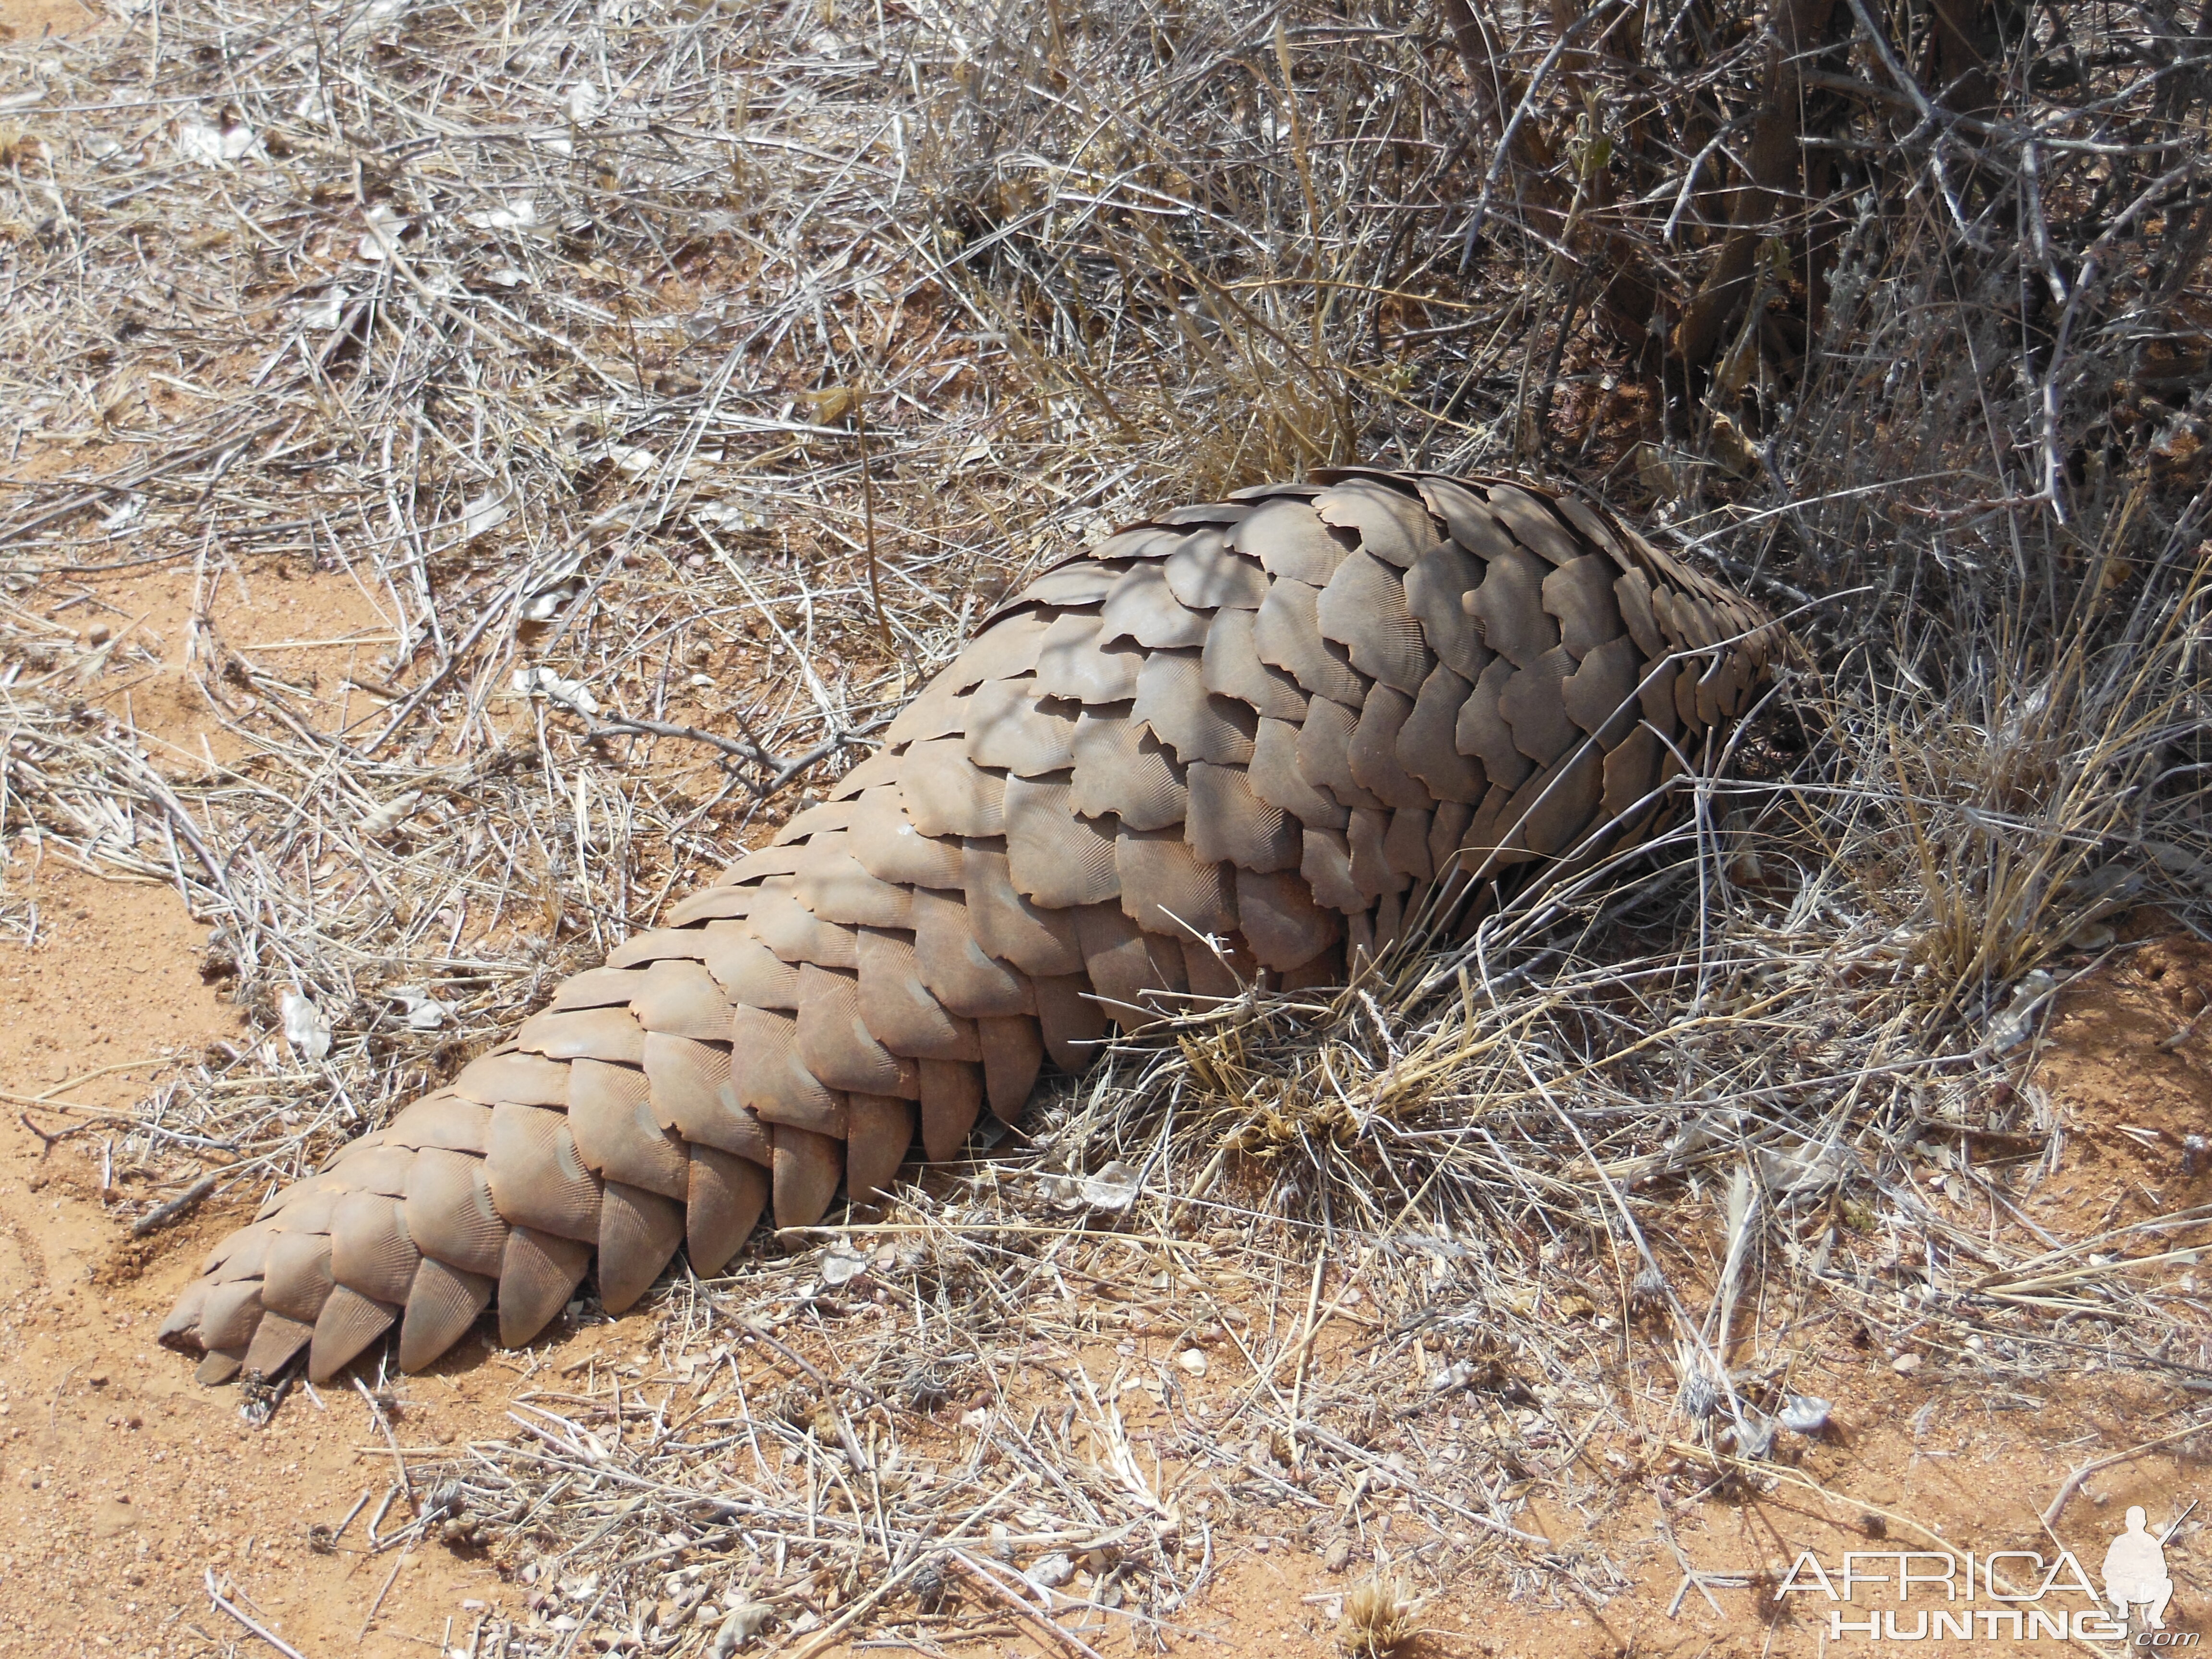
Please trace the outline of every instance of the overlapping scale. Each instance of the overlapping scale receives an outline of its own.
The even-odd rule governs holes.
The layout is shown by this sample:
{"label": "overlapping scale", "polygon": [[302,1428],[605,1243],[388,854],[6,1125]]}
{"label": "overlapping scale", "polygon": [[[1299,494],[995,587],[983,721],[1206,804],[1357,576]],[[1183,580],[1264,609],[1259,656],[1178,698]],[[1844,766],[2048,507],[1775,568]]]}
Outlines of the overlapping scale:
{"label": "overlapping scale", "polygon": [[1299,991],[1341,982],[1449,897],[1465,917],[1515,871],[1632,842],[1659,820],[1668,779],[1749,705],[1782,641],[1755,607],[1662,554],[1593,504],[1519,482],[1348,469],[1165,514],[1040,574],[1000,610],[821,801],[595,968],[572,977],[505,1043],[262,1207],[256,1222],[215,1249],[161,1329],[162,1340],[204,1352],[209,1380],[296,1363],[326,1379],[395,1329],[403,1367],[430,1364],[495,1304],[500,1341],[531,1341],[572,1301],[596,1257],[599,1296],[614,1311],[641,1297],[681,1248],[698,1273],[725,1272],[765,1211],[787,1228],[817,1222],[838,1198],[878,1199],[910,1155],[956,1158],[985,1109],[1012,1118],[1045,1064],[1079,1070],[1108,1036],[1258,982]]}

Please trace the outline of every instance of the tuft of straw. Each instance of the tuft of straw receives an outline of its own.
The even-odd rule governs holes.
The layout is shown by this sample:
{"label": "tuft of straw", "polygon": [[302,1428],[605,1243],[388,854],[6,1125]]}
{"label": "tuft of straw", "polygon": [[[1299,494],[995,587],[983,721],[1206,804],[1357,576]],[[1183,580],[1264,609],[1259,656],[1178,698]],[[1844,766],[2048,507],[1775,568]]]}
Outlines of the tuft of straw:
{"label": "tuft of straw", "polygon": [[1401,1577],[1377,1577],[1352,1587],[1346,1595],[1338,1644],[1351,1659],[1394,1659],[1413,1644],[1418,1632],[1416,1604],[1406,1582]]}

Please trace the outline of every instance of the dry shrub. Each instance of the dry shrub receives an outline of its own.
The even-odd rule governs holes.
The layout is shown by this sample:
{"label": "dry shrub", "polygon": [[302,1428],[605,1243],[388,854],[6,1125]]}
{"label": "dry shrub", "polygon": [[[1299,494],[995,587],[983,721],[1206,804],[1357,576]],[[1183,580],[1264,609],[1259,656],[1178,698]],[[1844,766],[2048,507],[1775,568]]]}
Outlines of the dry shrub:
{"label": "dry shrub", "polygon": [[[1872,833],[1855,860],[1871,898],[1911,939],[1923,1018],[1932,1024],[1987,1012],[1992,995],[2067,949],[2111,941],[2107,920],[2140,900],[2151,882],[2186,905],[2205,879],[2206,832],[2191,760],[2203,735],[2198,683],[2206,619],[2205,583],[2212,570],[2200,548],[2191,568],[2177,569],[2118,617],[2092,616],[2051,642],[2037,641],[2017,602],[2008,603],[1963,659],[1942,663],[1952,645],[1934,629],[1897,647],[1903,670],[1893,677],[1866,675],[1849,699],[1827,702],[1829,743],[1863,769],[1843,821]],[[1916,661],[1942,678],[1916,684]],[[1831,806],[1820,812],[1832,831],[1838,820]]]}
{"label": "dry shrub", "polygon": [[1332,58],[1283,22],[1230,8],[1062,8],[1060,27],[1034,39],[975,15],[974,60],[930,112],[931,158],[943,278],[977,316],[1004,332],[1017,387],[1036,413],[1082,416],[1091,438],[1121,461],[1140,465],[1167,494],[1199,497],[1358,457],[1369,438],[1370,382],[1389,375],[1368,350],[1346,349],[1376,330],[1390,297],[1374,289],[1374,275],[1402,246],[1403,225],[1363,210],[1402,189],[1425,194],[1443,170],[1413,165],[1413,153],[1432,151],[1435,113],[1421,95],[1429,70],[1417,37],[1374,33],[1375,52]]}

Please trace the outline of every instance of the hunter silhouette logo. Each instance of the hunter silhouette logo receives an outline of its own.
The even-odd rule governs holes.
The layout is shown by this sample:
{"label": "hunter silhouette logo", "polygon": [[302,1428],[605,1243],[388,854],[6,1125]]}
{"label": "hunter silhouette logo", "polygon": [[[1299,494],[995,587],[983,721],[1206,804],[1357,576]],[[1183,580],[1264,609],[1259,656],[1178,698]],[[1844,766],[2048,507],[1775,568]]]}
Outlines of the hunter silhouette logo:
{"label": "hunter silhouette logo", "polygon": [[2145,1509],[2133,1505],[2125,1513],[2126,1529],[2113,1540],[2103,1558],[2102,1575],[2115,1620],[2125,1625],[2132,1608],[2142,1608],[2143,1623],[2152,1631],[2164,1630],[2164,1614],[2171,1601],[2174,1587],[2165,1566],[2165,1544],[2179,1525],[2179,1521],[2156,1535],[2148,1531]]}
{"label": "hunter silhouette logo", "polygon": [[2168,1629],[2166,1620],[2175,1592],[2165,1552],[2196,1508],[2192,1501],[2169,1525],[2153,1532],[2140,1505],[2126,1510],[2124,1529],[2111,1540],[2101,1562],[2102,1595],[2081,1559],[2063,1547],[2053,1561],[2029,1549],[1850,1551],[1832,1566],[1808,1550],[1799,1554],[1775,1592],[1779,1597],[1808,1594],[1826,1600],[1826,1638],[1836,1644],[1855,1635],[1876,1643],[1967,1638],[2002,1644],[2057,1641],[2121,1642],[2136,1652],[2199,1647],[2198,1632]]}

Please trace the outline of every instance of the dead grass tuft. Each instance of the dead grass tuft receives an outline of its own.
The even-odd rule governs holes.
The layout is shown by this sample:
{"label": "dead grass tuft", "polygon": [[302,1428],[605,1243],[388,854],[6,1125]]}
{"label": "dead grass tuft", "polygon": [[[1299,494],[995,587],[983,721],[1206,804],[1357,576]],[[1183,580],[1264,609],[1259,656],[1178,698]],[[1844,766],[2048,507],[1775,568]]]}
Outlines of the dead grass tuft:
{"label": "dead grass tuft", "polygon": [[1376,1578],[1360,1583],[1346,1595],[1339,1644],[1352,1659],[1395,1659],[1413,1644],[1418,1634],[1417,1607],[1404,1580]]}

